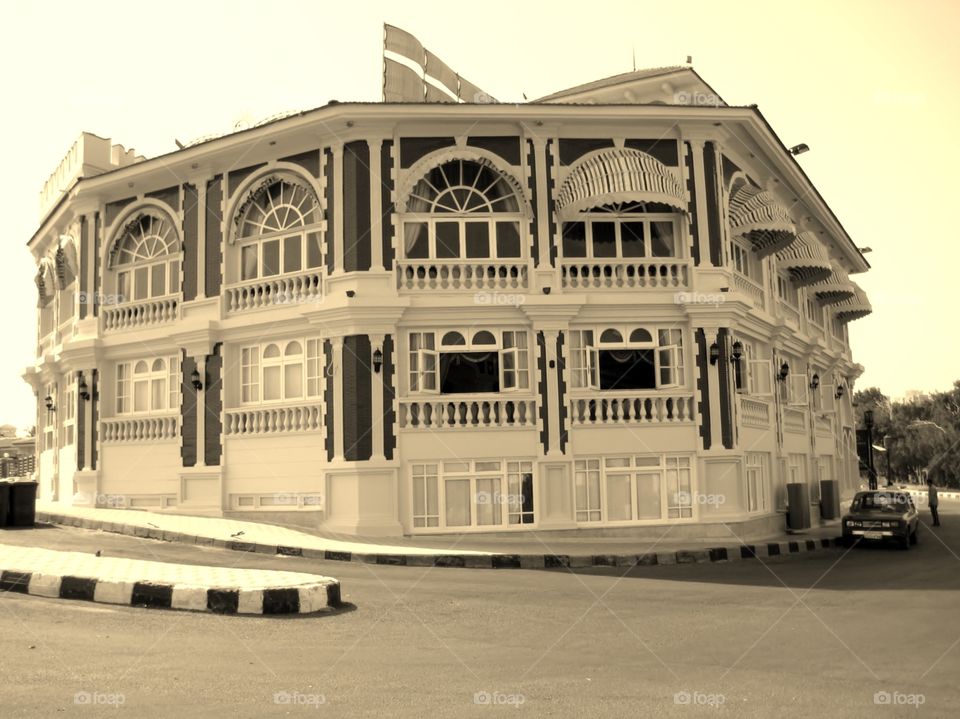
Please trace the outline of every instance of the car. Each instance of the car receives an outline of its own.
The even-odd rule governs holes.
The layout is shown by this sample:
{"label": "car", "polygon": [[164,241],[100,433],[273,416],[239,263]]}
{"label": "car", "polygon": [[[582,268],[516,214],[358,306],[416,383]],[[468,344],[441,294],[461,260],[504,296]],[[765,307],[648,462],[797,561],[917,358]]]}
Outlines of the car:
{"label": "car", "polygon": [[896,541],[902,549],[907,549],[918,542],[919,515],[910,495],[904,491],[878,490],[857,492],[851,504],[849,513],[844,515],[842,521],[842,534],[844,542],[849,546],[859,541]]}

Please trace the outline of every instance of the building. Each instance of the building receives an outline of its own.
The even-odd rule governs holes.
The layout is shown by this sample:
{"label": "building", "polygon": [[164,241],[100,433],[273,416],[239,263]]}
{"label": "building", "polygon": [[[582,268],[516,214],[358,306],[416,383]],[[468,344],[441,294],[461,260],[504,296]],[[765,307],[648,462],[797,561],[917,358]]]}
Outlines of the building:
{"label": "building", "polygon": [[31,477],[35,470],[35,459],[36,453],[35,438],[31,436],[25,437],[16,437],[15,432],[0,434],[0,478],[19,477]]}
{"label": "building", "polygon": [[522,104],[442,102],[333,103],[149,159],[91,134],[83,134],[42,190],[40,226],[28,245],[36,260],[39,297],[37,361],[23,374],[38,396],[39,477],[44,500],[259,518],[363,535],[385,535],[682,525],[678,537],[722,521],[749,533],[783,528],[788,483],[804,484],[816,518],[821,481],[837,481],[848,494],[858,483],[851,395],[862,368],[851,359],[846,323],[871,312],[865,295],[849,277],[870,266],[757,108],[727,106],[691,67],[628,73]]}

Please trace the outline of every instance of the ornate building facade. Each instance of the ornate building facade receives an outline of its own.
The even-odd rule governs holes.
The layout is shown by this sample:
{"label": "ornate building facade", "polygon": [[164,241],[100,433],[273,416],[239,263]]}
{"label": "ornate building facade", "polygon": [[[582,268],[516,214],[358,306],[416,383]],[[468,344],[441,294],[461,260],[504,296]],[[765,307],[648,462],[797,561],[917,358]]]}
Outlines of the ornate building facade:
{"label": "ornate building facade", "polygon": [[815,518],[824,481],[851,492],[858,483],[851,396],[862,368],[851,359],[846,323],[871,311],[865,295],[849,277],[869,267],[833,213],[755,107],[728,107],[691,68],[670,68],[609,78],[528,103],[335,103],[148,159],[84,133],[43,189],[40,227],[28,244],[38,265],[37,362],[23,373],[38,397],[38,476],[44,500],[256,518],[363,535],[635,528],[676,524],[692,535],[724,524],[754,533],[783,527],[788,483],[803,485]]}

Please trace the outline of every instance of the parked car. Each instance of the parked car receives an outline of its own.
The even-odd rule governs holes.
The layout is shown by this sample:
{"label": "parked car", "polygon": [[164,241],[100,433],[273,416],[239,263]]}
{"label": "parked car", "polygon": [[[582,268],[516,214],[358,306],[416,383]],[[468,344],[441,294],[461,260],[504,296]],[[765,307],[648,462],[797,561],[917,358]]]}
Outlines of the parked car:
{"label": "parked car", "polygon": [[910,495],[905,492],[892,490],[859,491],[852,501],[849,513],[845,514],[842,521],[842,537],[848,545],[860,540],[882,541],[895,540],[903,550],[918,542],[919,515]]}

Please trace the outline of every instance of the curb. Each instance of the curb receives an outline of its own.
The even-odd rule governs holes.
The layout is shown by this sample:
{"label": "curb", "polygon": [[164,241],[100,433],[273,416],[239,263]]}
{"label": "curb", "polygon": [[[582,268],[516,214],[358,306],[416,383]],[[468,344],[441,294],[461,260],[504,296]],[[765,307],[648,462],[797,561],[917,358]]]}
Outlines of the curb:
{"label": "curb", "polygon": [[239,551],[337,561],[396,566],[472,568],[485,569],[540,569],[650,566],[717,563],[802,554],[843,546],[842,537],[748,544],[733,544],[706,548],[632,554],[564,555],[550,554],[492,554],[482,555],[432,554],[371,554],[262,544],[189,535],[148,527],[128,525],[38,511],[36,520],[50,523],[153,539]]}
{"label": "curb", "polygon": [[[948,499],[955,500],[960,499],[960,492],[948,492],[938,491],[938,499]],[[898,491],[903,491],[915,496],[927,496],[928,492],[926,490],[912,489],[907,489]]]}

